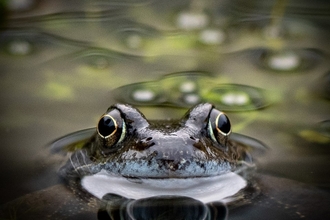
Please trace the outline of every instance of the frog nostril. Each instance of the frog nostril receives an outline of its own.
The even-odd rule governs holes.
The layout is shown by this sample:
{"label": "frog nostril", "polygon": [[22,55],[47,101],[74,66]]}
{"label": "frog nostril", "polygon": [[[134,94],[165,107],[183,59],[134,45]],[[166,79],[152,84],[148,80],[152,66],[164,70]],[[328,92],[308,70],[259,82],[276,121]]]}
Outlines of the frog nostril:
{"label": "frog nostril", "polygon": [[152,137],[149,137],[145,140],[148,141],[149,141],[153,139]]}
{"label": "frog nostril", "polygon": [[177,162],[171,161],[170,162],[169,161],[167,165],[169,170],[174,171],[178,170],[179,168],[179,164]]}

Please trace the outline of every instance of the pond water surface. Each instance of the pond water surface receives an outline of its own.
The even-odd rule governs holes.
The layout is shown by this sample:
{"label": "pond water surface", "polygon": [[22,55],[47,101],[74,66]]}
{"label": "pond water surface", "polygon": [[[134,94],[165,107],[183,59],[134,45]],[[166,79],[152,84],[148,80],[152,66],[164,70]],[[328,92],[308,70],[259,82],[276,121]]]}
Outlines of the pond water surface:
{"label": "pond water surface", "polygon": [[[75,131],[95,127],[100,117],[108,107],[118,102],[130,104],[139,108],[148,119],[179,119],[191,107],[201,102],[210,102],[227,114],[231,121],[233,131],[259,140],[269,148],[267,152],[255,158],[257,168],[254,181],[259,192],[256,199],[251,199],[242,206],[229,208],[227,219],[328,219],[330,215],[328,208],[330,204],[330,89],[330,9],[327,1],[239,1],[154,1],[150,0],[132,1],[61,1],[13,0],[1,5],[0,56],[0,112],[1,163],[0,204],[9,204],[13,211],[0,217],[11,219],[27,219],[46,215],[50,218],[97,218],[93,208],[86,214],[88,206],[67,191],[59,179],[57,172],[66,158],[61,154],[51,154],[49,150],[52,141]],[[36,209],[27,210],[31,203]],[[94,199],[90,204],[99,205]],[[49,210],[44,212],[36,207]]]}

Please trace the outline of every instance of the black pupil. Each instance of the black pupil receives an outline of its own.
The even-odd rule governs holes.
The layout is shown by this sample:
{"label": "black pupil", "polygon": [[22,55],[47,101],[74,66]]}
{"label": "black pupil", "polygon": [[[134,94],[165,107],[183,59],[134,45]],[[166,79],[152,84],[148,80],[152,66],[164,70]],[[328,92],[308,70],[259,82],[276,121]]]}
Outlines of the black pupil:
{"label": "black pupil", "polygon": [[116,127],[114,120],[109,116],[103,116],[105,117],[101,118],[98,124],[98,130],[101,135],[105,137],[111,134],[115,131]]}
{"label": "black pupil", "polygon": [[227,116],[223,114],[222,113],[218,119],[218,127],[220,130],[221,131],[226,134],[228,134],[230,131],[231,127],[230,122]]}

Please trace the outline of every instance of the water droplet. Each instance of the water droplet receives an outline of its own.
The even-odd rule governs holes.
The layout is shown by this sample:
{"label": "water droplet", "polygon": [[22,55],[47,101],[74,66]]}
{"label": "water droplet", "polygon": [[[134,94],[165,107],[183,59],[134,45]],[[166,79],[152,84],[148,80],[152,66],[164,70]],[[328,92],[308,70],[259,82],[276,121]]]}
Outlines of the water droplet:
{"label": "water droplet", "polygon": [[208,25],[209,21],[209,18],[206,14],[202,13],[192,12],[188,11],[184,11],[180,13],[179,12],[177,19],[177,25],[180,29],[189,30],[193,30],[200,29]]}
{"label": "water droplet", "polygon": [[217,45],[221,44],[226,40],[226,36],[225,32],[220,29],[206,29],[202,31],[201,32],[199,38],[200,42],[206,45]]}

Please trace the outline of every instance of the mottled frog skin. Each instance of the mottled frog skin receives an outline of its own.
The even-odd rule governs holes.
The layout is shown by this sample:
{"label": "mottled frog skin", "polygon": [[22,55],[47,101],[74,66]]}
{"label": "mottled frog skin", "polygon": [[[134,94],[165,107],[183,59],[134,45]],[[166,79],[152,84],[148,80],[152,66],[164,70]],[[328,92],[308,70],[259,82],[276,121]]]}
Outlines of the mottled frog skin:
{"label": "mottled frog skin", "polygon": [[148,121],[141,112],[131,106],[123,104],[116,104],[112,106],[103,114],[98,123],[95,134],[84,144],[82,148],[73,152],[68,162],[60,171],[61,175],[67,178],[89,176],[104,170],[111,174],[134,178],[176,178],[205,177],[219,175],[232,171],[237,171],[250,157],[245,146],[229,139],[231,127],[228,117],[209,103],[203,103],[192,108],[179,120]]}

